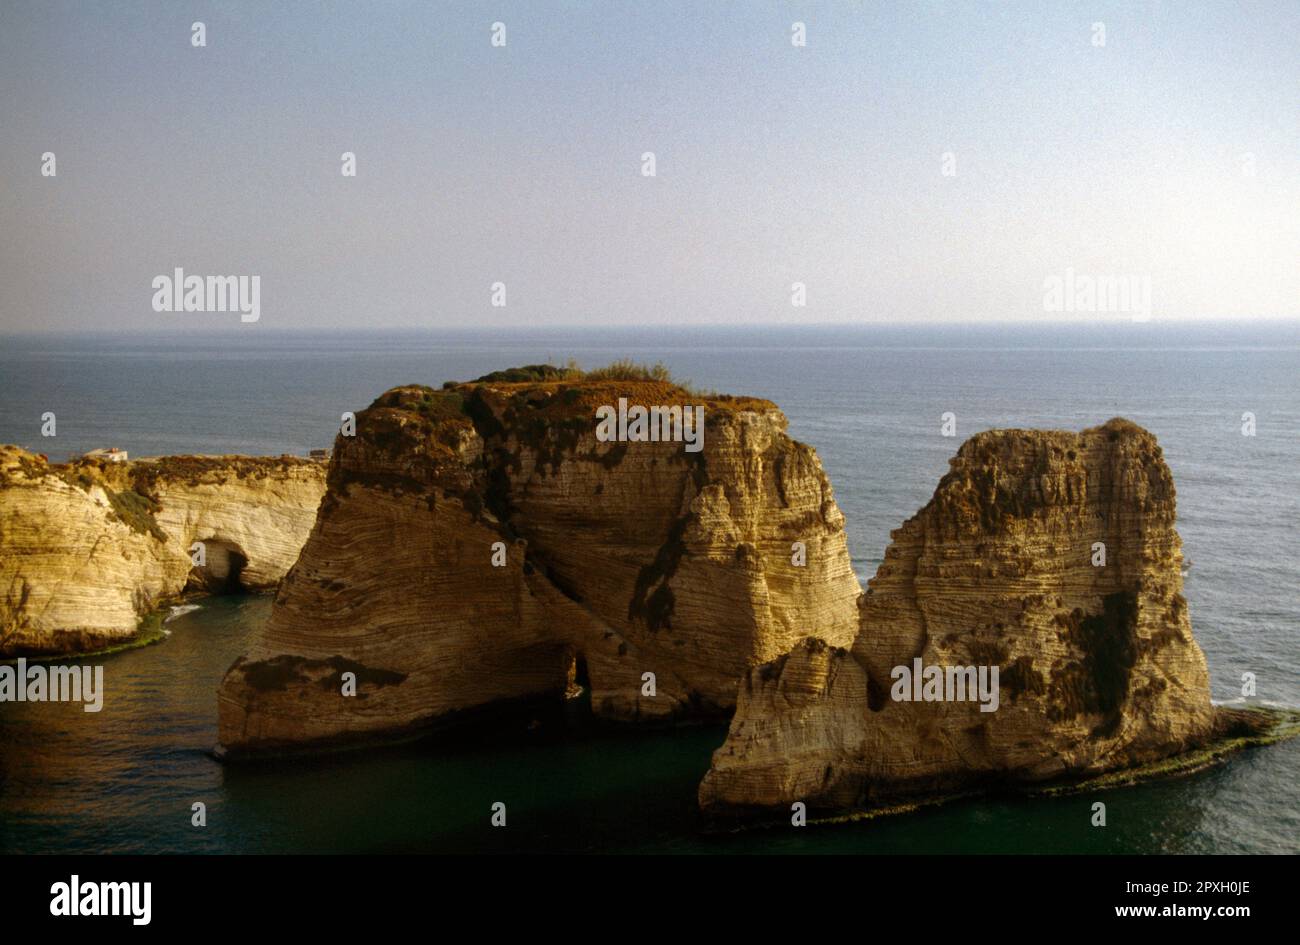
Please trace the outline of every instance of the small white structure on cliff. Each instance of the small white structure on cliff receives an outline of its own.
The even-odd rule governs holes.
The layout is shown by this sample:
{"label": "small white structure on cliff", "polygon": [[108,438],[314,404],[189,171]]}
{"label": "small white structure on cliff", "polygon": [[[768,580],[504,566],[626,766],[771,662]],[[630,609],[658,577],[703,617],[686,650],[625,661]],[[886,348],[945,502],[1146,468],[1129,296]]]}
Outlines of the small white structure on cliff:
{"label": "small white structure on cliff", "polygon": [[82,458],[91,459],[100,459],[110,462],[128,462],[128,452],[115,447],[109,448],[100,448],[89,451],[84,454]]}

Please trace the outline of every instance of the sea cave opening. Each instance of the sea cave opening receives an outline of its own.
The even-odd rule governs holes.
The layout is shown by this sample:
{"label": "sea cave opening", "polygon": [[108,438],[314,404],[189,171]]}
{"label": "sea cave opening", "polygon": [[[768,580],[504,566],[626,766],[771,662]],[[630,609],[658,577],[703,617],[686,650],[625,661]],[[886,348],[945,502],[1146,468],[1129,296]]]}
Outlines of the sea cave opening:
{"label": "sea cave opening", "polygon": [[201,541],[202,551],[194,553],[195,563],[190,572],[187,582],[187,589],[201,591],[212,594],[236,594],[248,592],[242,580],[243,572],[248,563],[248,557],[236,543],[223,539],[211,538]]}

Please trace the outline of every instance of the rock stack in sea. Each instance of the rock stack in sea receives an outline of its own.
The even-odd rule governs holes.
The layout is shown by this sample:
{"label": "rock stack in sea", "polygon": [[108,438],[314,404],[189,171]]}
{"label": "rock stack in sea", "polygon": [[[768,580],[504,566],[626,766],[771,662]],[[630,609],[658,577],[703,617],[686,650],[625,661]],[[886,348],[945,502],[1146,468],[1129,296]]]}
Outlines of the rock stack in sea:
{"label": "rock stack in sea", "polygon": [[[320,514],[300,557],[276,595],[270,620],[253,650],[234,664],[220,688],[220,742],[231,755],[418,731],[521,700],[560,698],[580,680],[590,690],[592,713],[606,720],[652,724],[726,718],[749,668],[772,660],[810,635],[832,646],[848,646],[857,631],[860,587],[851,567],[840,513],[814,450],[787,437],[785,417],[770,401],[693,394],[666,381],[593,379],[540,371],[498,375],[438,390],[412,385],[390,390],[357,416],[356,436],[338,436]],[[690,453],[681,442],[602,442],[596,435],[595,411],[623,400],[633,406],[704,406],[703,450]],[[356,696],[341,694],[350,679],[356,682]]]}
{"label": "rock stack in sea", "polygon": [[[1204,656],[1194,640],[1182,588],[1180,539],[1175,529],[1175,485],[1154,436],[1130,422],[1117,419],[1081,433],[1013,430],[982,432],[963,444],[928,504],[892,534],[892,544],[861,602],[860,628],[845,647],[810,638],[746,675],[726,742],[716,753],[698,794],[703,808],[721,815],[788,807],[797,800],[823,812],[865,809],[979,788],[1082,778],[1147,764],[1204,744],[1217,726]],[[975,701],[902,701],[895,683],[919,659],[924,667],[998,666],[1001,694],[996,711],[982,711]]]}

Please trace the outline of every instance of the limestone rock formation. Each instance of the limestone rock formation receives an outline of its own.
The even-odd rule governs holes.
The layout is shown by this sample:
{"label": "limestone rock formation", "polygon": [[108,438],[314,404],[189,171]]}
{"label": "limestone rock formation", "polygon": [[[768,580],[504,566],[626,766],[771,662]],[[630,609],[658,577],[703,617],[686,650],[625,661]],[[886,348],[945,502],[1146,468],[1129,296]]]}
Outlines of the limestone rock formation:
{"label": "limestone rock formation", "polygon": [[[746,676],[728,735],[698,792],[703,808],[721,815],[784,807],[798,800],[824,810],[862,809],[981,787],[1090,776],[1163,759],[1203,743],[1216,726],[1204,656],[1192,637],[1181,578],[1181,544],[1175,528],[1175,486],[1153,435],[1118,418],[1082,433],[1006,430],[977,434],[962,446],[929,503],[898,530],[861,603],[860,632],[847,648],[810,638]],[[1001,699],[997,711],[983,712],[975,701],[896,701],[894,669],[920,658],[923,666],[998,666]]]}
{"label": "limestone rock formation", "polygon": [[[55,465],[16,446],[0,446],[0,656],[69,654],[88,651],[127,641],[136,634],[142,617],[188,586],[213,589],[235,584],[251,589],[273,587],[293,563],[312,525],[324,488],[325,466],[292,457],[271,458],[179,456],[117,464],[90,459]],[[191,547],[196,540],[205,543],[204,567],[193,567]]]}
{"label": "limestone rock formation", "polygon": [[[785,417],[770,402],[713,396],[702,400],[665,381],[565,379],[563,374],[520,380],[509,372],[437,391],[413,385],[390,390],[357,416],[356,437],[338,436],[319,517],[298,561],[279,588],[268,624],[255,649],[233,665],[219,690],[220,741],[227,754],[336,742],[424,728],[507,703],[539,697],[560,699],[578,680],[588,686],[595,715],[620,721],[663,722],[727,716],[734,704],[737,682],[751,666],[768,661],[810,634],[842,647],[856,634],[859,587],[848,556],[841,516],[815,452],[785,435]],[[703,450],[688,453],[681,442],[601,442],[596,435],[596,411],[621,399],[643,406],[702,405],[706,408]],[[795,541],[806,545],[807,566],[792,563]],[[356,696],[341,695],[349,673],[355,674]]]}

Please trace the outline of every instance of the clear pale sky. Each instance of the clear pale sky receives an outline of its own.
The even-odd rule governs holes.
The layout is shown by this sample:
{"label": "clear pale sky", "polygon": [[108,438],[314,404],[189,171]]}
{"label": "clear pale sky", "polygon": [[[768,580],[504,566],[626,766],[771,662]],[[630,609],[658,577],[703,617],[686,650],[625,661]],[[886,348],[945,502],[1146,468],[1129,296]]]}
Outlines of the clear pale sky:
{"label": "clear pale sky", "polygon": [[[1154,319],[1300,318],[1300,3],[837,3],[497,2],[478,4],[55,3],[1,1],[0,13],[0,331],[338,327],[1064,320],[1043,310],[1044,278],[1065,272],[1151,275]],[[241,326],[237,315],[154,313],[150,280],[179,266],[192,274],[261,276],[261,322]],[[357,177],[340,175],[342,152],[356,152]],[[793,281],[807,284],[808,306],[791,307]],[[507,307],[490,307],[490,286],[506,283]],[[206,23],[207,47],[191,46],[191,22]],[[807,23],[807,47],[791,46],[793,22]],[[41,176],[42,153],[55,152],[58,177]],[[506,23],[506,47],[490,45],[493,21]],[[656,153],[657,177],[641,176],[644,151]],[[941,174],[944,152],[956,154],[956,177]],[[1094,46],[1093,22],[1105,23],[1105,47]]]}

